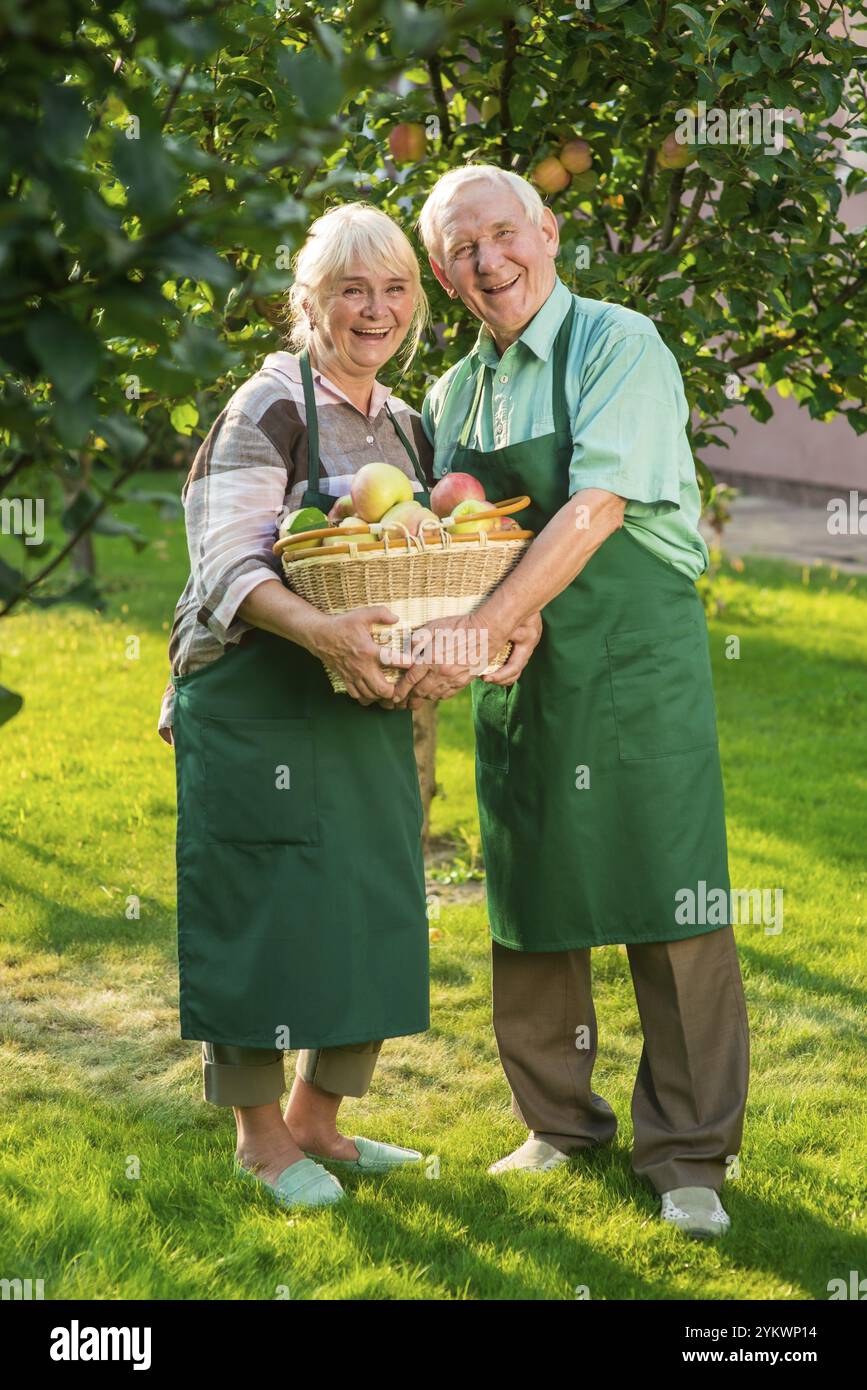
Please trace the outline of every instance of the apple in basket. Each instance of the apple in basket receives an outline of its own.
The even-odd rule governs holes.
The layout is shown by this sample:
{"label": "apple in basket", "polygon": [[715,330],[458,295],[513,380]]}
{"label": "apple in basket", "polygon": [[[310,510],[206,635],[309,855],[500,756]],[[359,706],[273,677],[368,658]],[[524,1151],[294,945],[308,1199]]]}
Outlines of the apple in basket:
{"label": "apple in basket", "polygon": [[354,514],[367,522],[378,522],[387,511],[399,503],[412,500],[414,491],[411,479],[398,468],[383,462],[375,462],[364,465],[353,479],[350,491]]}
{"label": "apple in basket", "polygon": [[[423,522],[427,521],[439,522],[434,513],[417,501],[413,500],[399,503],[387,511],[381,519],[383,531],[394,537],[403,538],[403,526],[413,536],[417,535]],[[427,528],[431,531],[437,528]]]}
{"label": "apple in basket", "polygon": [[445,518],[452,515],[458,504],[466,499],[473,498],[484,501],[485,495],[482,485],[474,476],[466,473],[457,472],[445,475],[434,487],[430,496],[431,508],[438,517]]}
{"label": "apple in basket", "polygon": [[339,523],[341,529],[346,528],[359,533],[342,536],[334,535],[326,537],[321,542],[322,548],[339,545],[343,545],[353,541],[357,541],[366,544],[373,542],[375,538],[366,522],[356,516],[351,515],[342,519]]}
{"label": "apple in basket", "polygon": [[468,498],[459,503],[446,523],[450,531],[454,534],[468,534],[481,531],[490,531],[496,526],[497,522],[496,518],[490,517],[477,522],[472,520],[474,514],[491,510],[491,503],[474,498]]}
{"label": "apple in basket", "polygon": [[[281,540],[290,535],[310,530],[326,528],[329,524],[328,520],[323,512],[317,507],[307,507],[287,514],[280,523],[278,534]],[[311,538],[296,543],[302,548],[309,546],[319,547],[324,542]],[[286,546],[286,550],[292,550],[295,546]]]}
{"label": "apple in basket", "polygon": [[354,515],[354,509],[351,495],[346,493],[335,501],[328,514],[328,519],[331,525],[341,524],[344,519]]}

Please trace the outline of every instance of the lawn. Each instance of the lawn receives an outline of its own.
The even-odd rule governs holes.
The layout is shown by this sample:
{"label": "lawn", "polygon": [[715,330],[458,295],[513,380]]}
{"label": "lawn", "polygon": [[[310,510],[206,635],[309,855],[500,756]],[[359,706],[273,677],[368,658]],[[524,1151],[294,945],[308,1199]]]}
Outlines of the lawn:
{"label": "lawn", "polygon": [[[642,1040],[625,952],[614,946],[593,953],[600,1047],[593,1087],[613,1105],[621,1125],[613,1144],[543,1177],[489,1178],[484,1168],[524,1137],[509,1108],[490,1025],[488,941],[480,887],[468,700],[464,696],[440,708],[439,794],[433,814],[440,909],[432,955],[433,1026],[428,1034],[386,1044],[371,1094],[344,1107],[347,1132],[412,1144],[430,1156],[426,1172],[346,1181],[352,1199],[331,1210],[289,1215],[231,1176],[234,1130],[231,1113],[202,1102],[199,1044],[179,1039],[174,934],[174,755],[155,733],[171,613],[187,573],[183,525],[142,506],[125,509],[155,540],[140,556],[122,542],[98,541],[98,562],[110,602],[102,615],[68,606],[18,614],[0,623],[0,680],[25,694],[25,710],[1,731],[4,775],[0,789],[0,1053],[1,1278],[42,1279],[47,1299],[575,1299],[584,1287],[592,1299],[825,1299],[829,1280],[867,1269],[862,968],[867,895],[867,580],[748,559],[742,573],[724,567],[715,589],[724,606],[711,628],[734,885],[784,889],[784,931],[774,936],[751,924],[736,928],[751,1026],[752,1078],[739,1173],[723,1189],[734,1229],[718,1246],[690,1242],[657,1221],[658,1200],[630,1172],[630,1097]],[[726,659],[726,638],[740,637],[739,659]]]}

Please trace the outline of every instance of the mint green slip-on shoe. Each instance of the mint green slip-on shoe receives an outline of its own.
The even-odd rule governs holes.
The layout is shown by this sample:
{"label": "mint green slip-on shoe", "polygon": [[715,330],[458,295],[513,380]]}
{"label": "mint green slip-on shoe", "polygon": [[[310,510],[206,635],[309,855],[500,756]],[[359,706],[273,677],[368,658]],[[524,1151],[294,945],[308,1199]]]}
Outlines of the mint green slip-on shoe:
{"label": "mint green slip-on shoe", "polygon": [[662,1195],[660,1217],[689,1236],[701,1239],[714,1239],[724,1235],[730,1228],[731,1222],[721,1203],[717,1192],[711,1188],[699,1186],[686,1186],[670,1190]]}
{"label": "mint green slip-on shoe", "polygon": [[274,1196],[278,1204],[285,1207],[319,1207],[334,1204],[346,1195],[337,1178],[311,1159],[306,1158],[289,1165],[277,1178],[274,1183],[269,1183],[244,1167],[235,1158],[234,1169],[237,1176],[251,1179],[268,1189]]}
{"label": "mint green slip-on shoe", "polygon": [[359,1158],[354,1160],[334,1159],[322,1156],[314,1156],[321,1162],[349,1171],[364,1173],[386,1173],[404,1166],[420,1164],[424,1155],[418,1151],[393,1145],[380,1141],[374,1141],[355,1135],[353,1141],[359,1153]]}

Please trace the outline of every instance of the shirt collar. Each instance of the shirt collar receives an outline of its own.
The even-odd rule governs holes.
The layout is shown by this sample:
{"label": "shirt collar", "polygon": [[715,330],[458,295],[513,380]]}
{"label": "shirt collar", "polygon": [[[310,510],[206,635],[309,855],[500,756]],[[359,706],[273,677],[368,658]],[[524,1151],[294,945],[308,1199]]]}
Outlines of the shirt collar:
{"label": "shirt collar", "polygon": [[[263,369],[268,369],[282,375],[295,384],[302,384],[299,356],[286,351],[278,351],[268,355],[262,365]],[[321,373],[311,362],[311,368],[313,381],[349,405],[360,414],[364,414],[348,398],[339,386]],[[374,419],[380,412],[392,393],[390,389],[375,380],[372,390],[368,419]]]}
{"label": "shirt collar", "polygon": [[[547,361],[551,353],[556,336],[571,306],[572,295],[567,286],[557,277],[552,291],[517,340],[528,348],[540,361]],[[477,357],[487,366],[496,367],[500,360],[500,355],[489,329],[482,324],[475,344],[469,355]]]}

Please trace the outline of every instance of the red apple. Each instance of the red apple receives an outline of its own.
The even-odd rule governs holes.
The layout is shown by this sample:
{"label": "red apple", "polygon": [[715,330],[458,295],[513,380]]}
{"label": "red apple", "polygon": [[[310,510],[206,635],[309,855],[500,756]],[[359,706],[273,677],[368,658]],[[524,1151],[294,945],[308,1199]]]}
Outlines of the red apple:
{"label": "red apple", "polygon": [[418,163],[423,159],[426,153],[426,132],[423,125],[412,123],[402,123],[392,128],[388,137],[389,149],[394,160],[400,163],[413,162]]}
{"label": "red apple", "polygon": [[347,493],[336,500],[328,514],[328,519],[332,525],[340,524],[346,517],[353,515],[353,505],[351,495]]}
{"label": "red apple", "polygon": [[431,510],[439,517],[446,517],[451,515],[458,503],[468,498],[474,498],[485,501],[484,490],[480,482],[473,475],[457,472],[447,474],[437,482],[430,495]]}

